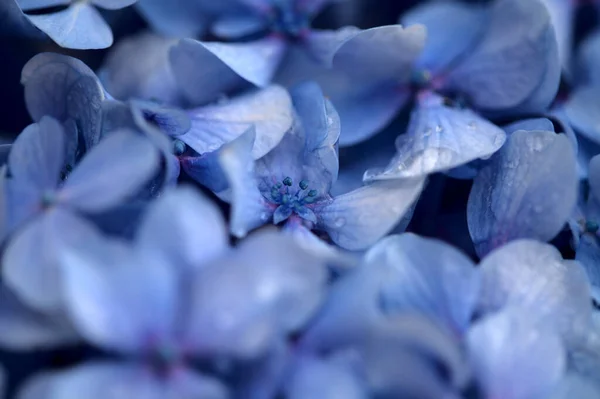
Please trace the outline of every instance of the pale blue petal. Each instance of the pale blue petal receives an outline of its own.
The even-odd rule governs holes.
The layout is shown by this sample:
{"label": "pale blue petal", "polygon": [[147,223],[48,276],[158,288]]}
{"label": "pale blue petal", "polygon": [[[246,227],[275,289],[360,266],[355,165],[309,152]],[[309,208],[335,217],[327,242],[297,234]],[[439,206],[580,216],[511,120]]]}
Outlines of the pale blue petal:
{"label": "pale blue petal", "polygon": [[452,332],[462,334],[468,329],[479,297],[480,276],[473,263],[468,257],[458,250],[440,241],[418,237],[412,233],[387,237],[371,248],[365,256],[365,261],[373,267],[385,267],[392,271],[382,289],[381,299],[383,308],[387,313],[417,312],[444,324]]}
{"label": "pale blue petal", "polygon": [[362,31],[358,28],[353,26],[348,26],[335,30],[324,30],[312,29],[308,31],[303,41],[303,47],[308,53],[313,60],[329,68],[333,66],[333,58],[339,47],[352,37]]}
{"label": "pale blue petal", "polygon": [[53,40],[62,47],[76,49],[100,49],[110,47],[113,42],[113,35],[109,26],[104,20],[100,13],[92,6],[84,2],[79,2],[73,4],[66,9],[52,14],[34,15],[26,15],[34,25],[47,34]]}
{"label": "pale blue petal", "polygon": [[[549,15],[544,5],[536,1],[505,0],[494,3],[491,7],[491,17],[485,34],[477,46],[457,67],[453,69],[448,77],[449,88],[465,94],[473,106],[480,109],[499,110],[515,107],[528,99],[540,85],[546,76],[547,69],[551,68],[548,64],[547,55],[551,46],[557,47]],[[553,100],[553,95],[546,99],[547,105]],[[553,83],[557,89],[559,75]],[[556,55],[555,63],[560,63]],[[524,64],[522,60],[529,60]]]}
{"label": "pale blue petal", "polygon": [[19,394],[22,399],[48,399],[50,392],[53,399],[65,399],[77,397],[83,392],[87,392],[86,398],[91,399],[123,398],[134,399],[167,399],[185,398],[226,399],[230,397],[227,388],[219,381],[212,377],[202,375],[188,369],[183,368],[170,378],[163,380],[156,377],[140,364],[123,362],[96,361],[83,364],[70,369],[39,374],[29,381]]}
{"label": "pale blue petal", "polygon": [[442,98],[434,94],[429,94],[426,99],[421,100],[419,105],[412,113],[407,132],[399,137],[396,143],[397,153],[387,167],[382,170],[370,170],[365,173],[365,181],[424,177],[432,173],[446,171],[453,168],[464,165],[474,160],[489,157],[501,148],[507,138],[503,130],[468,109],[458,109],[445,106]]}
{"label": "pale blue petal", "polygon": [[401,25],[410,26],[416,24],[421,24],[425,26],[427,39],[423,50],[416,63],[417,67],[428,71],[433,74],[441,73],[453,63],[458,60],[474,47],[484,33],[489,19],[489,14],[487,9],[478,5],[455,2],[438,2],[418,5],[403,15],[400,19]]}
{"label": "pale blue petal", "polygon": [[508,136],[519,130],[533,131],[536,130],[554,132],[554,126],[551,120],[547,118],[534,118],[532,119],[528,119],[522,120],[515,122],[503,127],[503,129]]}
{"label": "pale blue petal", "polygon": [[228,39],[238,39],[258,32],[267,28],[266,20],[253,15],[233,15],[233,16],[221,18],[214,23],[211,28],[211,32],[216,36]]}
{"label": "pale blue petal", "polygon": [[158,345],[168,339],[173,330],[179,304],[177,300],[178,291],[177,269],[171,264],[164,262],[164,258],[155,252],[140,254],[136,254],[122,242],[99,238],[83,247],[70,246],[59,251],[59,259],[63,275],[64,295],[67,311],[81,335],[88,341],[103,348],[129,354],[138,353],[146,349],[148,344],[154,343]]}
{"label": "pale blue petal", "polygon": [[574,372],[571,372],[566,374],[550,396],[549,399],[569,399],[573,398],[584,399],[594,399],[600,397],[600,387],[595,381],[590,378],[586,378]]}
{"label": "pale blue petal", "polygon": [[577,132],[596,144],[600,144],[600,116],[600,88],[592,86],[587,86],[575,90],[570,96],[564,106],[565,116]]}
{"label": "pale blue petal", "polygon": [[591,191],[595,199],[600,199],[600,155],[596,155],[590,160],[589,167],[589,176],[588,178]]}
{"label": "pale blue petal", "polygon": [[273,216],[273,224],[278,224],[284,221],[289,218],[292,214],[294,212],[292,208],[288,206],[281,205],[276,208],[274,213]]}
{"label": "pale blue petal", "polygon": [[0,34],[10,37],[27,37],[40,40],[46,39],[46,35],[34,26],[29,20],[23,12],[17,0],[9,0],[7,1],[3,1],[0,7]]}
{"label": "pale blue petal", "polygon": [[45,315],[24,306],[18,298],[3,285],[0,289],[0,327],[4,333],[0,337],[0,346],[6,349],[13,350],[25,350],[29,351],[37,349],[53,348],[77,342],[79,338],[75,331],[64,318],[60,317]]}
{"label": "pale blue petal", "polygon": [[139,0],[91,0],[91,3],[99,7],[111,10],[115,10],[127,7],[137,2]]}
{"label": "pale blue petal", "polygon": [[147,101],[138,101],[134,100],[130,102],[134,121],[139,124],[147,123],[152,127],[157,128],[165,134],[172,137],[179,136],[189,131],[191,127],[191,122],[190,118],[186,112],[180,109],[161,105]]}
{"label": "pale blue petal", "polygon": [[246,132],[250,127],[254,125],[256,136],[252,152],[254,159],[258,159],[270,151],[279,143],[283,136],[290,128],[293,122],[293,108],[290,96],[284,88],[274,85],[261,90],[252,91],[222,104],[211,105],[198,108],[188,112],[191,119],[191,129],[185,134],[179,138],[200,154],[214,151]]}
{"label": "pale blue petal", "polygon": [[236,253],[225,260],[199,270],[193,283],[193,297],[191,303],[191,313],[186,326],[186,342],[200,354],[213,354],[232,355],[252,358],[264,352],[280,334],[296,330],[305,324],[319,307],[324,294],[327,272],[325,263],[299,247],[293,239],[274,230],[267,230],[261,233],[256,233],[244,240]]}
{"label": "pale blue petal", "polygon": [[107,91],[115,98],[122,100],[127,100],[133,98],[148,100],[156,100],[169,104],[180,104],[183,99],[170,66],[169,49],[177,44],[177,40],[165,38],[151,33],[145,32],[122,40],[112,48],[98,74]]}
{"label": "pale blue petal", "polygon": [[348,74],[354,78],[374,82],[379,81],[396,82],[397,87],[411,79],[413,63],[419,55],[425,44],[426,36],[425,28],[421,25],[416,25],[406,28],[399,25],[390,25],[364,30],[352,36],[339,47],[335,53],[332,64],[335,69]]}
{"label": "pale blue petal", "polygon": [[220,152],[218,151],[213,153],[208,153],[201,156],[193,154],[191,155],[182,155],[177,158],[181,167],[187,175],[197,182],[215,193],[223,193],[229,186],[228,179],[220,164],[219,158]]}
{"label": "pale blue petal", "polygon": [[15,0],[16,2],[23,11],[26,11],[60,6],[67,5],[72,1],[70,0]]}
{"label": "pale blue petal", "polygon": [[566,370],[566,354],[560,340],[553,332],[536,327],[525,314],[512,312],[502,312],[484,319],[475,324],[469,332],[466,340],[473,369],[477,381],[487,398],[519,399],[544,398],[553,392]]}
{"label": "pale blue petal", "polygon": [[318,228],[326,231],[334,242],[343,248],[350,250],[359,250],[368,248],[385,235],[396,225],[418,197],[423,187],[424,180],[408,180],[404,181],[396,181],[376,182],[335,198],[330,203],[317,205],[315,212],[319,219]]}
{"label": "pale blue petal", "polygon": [[576,262],[563,260],[557,249],[550,245],[532,240],[516,240],[492,252],[482,260],[480,267],[482,278],[481,296],[478,307],[480,313],[493,313],[505,308],[519,308],[529,314],[529,319],[541,328],[555,329],[569,343],[576,343],[582,335],[587,333],[591,319],[590,292],[589,283],[583,269]]}
{"label": "pale blue petal", "polygon": [[[453,390],[463,388],[469,377],[469,371],[462,354],[456,337],[439,328],[438,324],[417,315],[402,315],[388,320],[373,330],[362,350],[364,358],[366,377],[375,392],[385,397],[436,398],[454,398]],[[438,371],[436,365],[441,365],[447,373],[445,379]]]}
{"label": "pale blue petal", "polygon": [[[549,12],[556,35],[558,51],[561,65],[564,73],[569,80],[573,79],[572,70],[572,63],[573,59],[572,55],[574,28],[576,15],[575,14],[577,5],[573,3],[560,0],[542,0]],[[580,44],[580,54],[582,48]]]}
{"label": "pale blue petal", "polygon": [[575,259],[580,263],[585,270],[588,278],[592,287],[596,287],[600,288],[600,247],[598,241],[598,239],[595,234],[582,234],[579,238],[579,243],[575,249],[576,251],[576,255]]}
{"label": "pale blue petal", "polygon": [[532,238],[548,241],[558,234],[568,219],[576,203],[578,180],[575,154],[569,140],[565,135],[542,131],[521,131],[512,134],[501,151],[494,155],[489,164],[480,171],[473,184],[467,206],[467,218],[470,234],[479,255],[483,255],[509,241],[519,238]]}
{"label": "pale blue petal", "polygon": [[102,126],[102,114],[101,105],[104,98],[103,88],[93,71],[82,62],[74,58],[59,54],[51,53],[41,53],[29,60],[22,70],[21,81],[25,89],[25,99],[27,108],[31,116],[35,121],[39,121],[43,116],[51,116],[64,123],[72,120],[85,140],[87,148],[91,148],[99,140]]}
{"label": "pale blue petal", "polygon": [[[276,37],[269,37],[255,42],[241,43],[202,42],[189,39],[184,39],[171,49],[170,56],[173,72],[180,88],[192,103],[199,104],[210,102],[218,99],[220,95],[227,94],[234,90],[242,88],[250,84],[263,87],[269,84],[285,52],[285,42]],[[202,68],[197,67],[202,64]]]}
{"label": "pale blue petal", "polygon": [[292,375],[285,388],[287,398],[292,399],[305,399],[309,398],[332,399],[366,399],[370,397],[365,382],[348,367],[345,368],[330,361],[309,357],[305,357],[297,361],[293,368]]}
{"label": "pale blue petal", "polygon": [[36,309],[47,312],[51,312],[61,308],[63,301],[58,255],[63,249],[84,245],[93,238],[97,237],[98,233],[92,225],[62,209],[53,209],[30,222],[14,235],[8,244],[3,256],[3,277],[8,287],[12,289],[26,304]]}
{"label": "pale blue petal", "polygon": [[578,63],[578,71],[580,76],[577,76],[578,80],[580,78],[587,83],[593,85],[597,85],[600,81],[600,30],[596,30],[588,36],[580,45],[577,59]]}
{"label": "pale blue petal", "polygon": [[202,7],[200,2],[192,0],[139,0],[135,6],[137,10],[153,29],[163,36],[180,38],[187,37],[195,37],[201,34],[206,30],[208,23],[208,15]]}
{"label": "pale blue petal", "polygon": [[222,254],[228,249],[228,235],[223,217],[217,206],[193,188],[185,186],[174,190],[164,192],[149,208],[139,228],[136,240],[138,247],[142,250],[161,252],[165,258],[182,267],[195,268],[200,267]]}
{"label": "pale blue petal", "polygon": [[228,197],[231,204],[230,227],[232,234],[238,237],[243,237],[250,231],[267,223],[272,217],[274,210],[267,206],[266,202],[258,188],[258,184],[254,174],[254,163],[251,151],[254,141],[255,133],[253,127],[244,134],[224,147],[219,153],[219,162],[230,186]]}
{"label": "pale blue petal", "polygon": [[8,164],[11,176],[15,184],[26,187],[26,191],[32,195],[38,195],[40,199],[44,192],[56,189],[65,160],[65,153],[66,137],[60,124],[54,119],[50,117],[42,117],[39,123],[28,126],[17,138],[9,153]]}
{"label": "pale blue petal", "polygon": [[90,152],[86,155],[78,166],[69,176],[57,197],[58,201],[84,211],[101,211],[117,205],[128,197],[134,194],[154,175],[159,165],[159,155],[157,150],[148,140],[128,131],[123,130],[112,134],[103,140]]}

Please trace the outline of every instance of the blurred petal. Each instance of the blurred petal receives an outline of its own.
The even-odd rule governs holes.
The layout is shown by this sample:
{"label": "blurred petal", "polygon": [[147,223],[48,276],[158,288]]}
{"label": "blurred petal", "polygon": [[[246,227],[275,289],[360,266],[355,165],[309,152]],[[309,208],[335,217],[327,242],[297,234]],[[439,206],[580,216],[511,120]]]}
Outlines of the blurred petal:
{"label": "blurred petal", "polygon": [[169,49],[176,44],[178,40],[165,38],[154,34],[145,32],[121,40],[112,48],[105,61],[99,75],[107,91],[115,98],[122,100],[134,98],[146,100],[157,100],[169,104],[179,104],[182,100],[182,95],[179,90],[170,66]]}
{"label": "blurred petal", "polygon": [[585,333],[591,321],[590,290],[585,272],[576,262],[563,260],[557,249],[550,245],[532,240],[517,240],[497,249],[484,258],[480,265],[482,276],[481,296],[479,302],[479,311],[485,313],[496,312],[504,308],[519,308],[527,312],[531,321],[541,328],[552,328],[563,336],[571,344]]}
{"label": "blurred petal", "polygon": [[79,2],[73,4],[64,10],[49,14],[35,15],[26,15],[34,25],[47,34],[58,44],[62,47],[76,49],[100,49],[110,47],[113,42],[113,35],[109,26],[104,20],[100,13],[92,6],[84,2]]}
{"label": "blurred petal", "polygon": [[191,310],[186,331],[187,344],[201,354],[219,354],[246,357],[254,357],[263,352],[277,337],[302,327],[318,308],[323,297],[327,274],[324,262],[301,249],[291,238],[272,230],[254,234],[245,240],[235,253],[211,266],[199,270],[193,284]]}
{"label": "blurred petal", "polygon": [[405,181],[396,181],[376,182],[335,198],[328,204],[317,204],[315,211],[319,219],[318,228],[325,230],[334,242],[343,248],[350,250],[359,250],[368,248],[385,235],[396,225],[418,197],[423,187],[424,180],[409,180]]}
{"label": "blurred petal", "polygon": [[474,160],[489,157],[501,148],[507,138],[503,130],[484,119],[469,109],[458,109],[445,106],[442,98],[434,94],[427,94],[428,98],[421,100],[418,106],[412,113],[407,132],[399,137],[396,144],[398,152],[386,168],[382,170],[370,170],[365,173],[365,181],[384,180],[390,179],[423,177],[436,172],[446,171],[453,168],[464,165]]}
{"label": "blurred petal", "polygon": [[361,32],[362,30],[353,26],[348,26],[335,30],[325,30],[311,29],[307,32],[303,42],[303,47],[314,61],[328,68],[332,68],[333,58],[339,47],[352,37]]}
{"label": "blurred petal", "polygon": [[3,276],[8,287],[12,289],[27,305],[39,310],[52,312],[61,307],[63,299],[58,259],[59,252],[72,246],[83,245],[98,234],[92,225],[62,209],[53,209],[35,219],[26,225],[12,237],[3,256]]}
{"label": "blurred petal", "polygon": [[64,5],[68,5],[70,2],[70,0],[15,0],[16,2],[23,11],[27,11],[32,10],[59,6]]}
{"label": "blurred petal", "polygon": [[194,268],[200,267],[222,254],[228,249],[228,236],[223,218],[216,204],[211,202],[196,190],[190,187],[184,187],[178,189],[164,192],[153,204],[145,215],[136,238],[138,244],[141,250],[161,252],[165,258],[171,260],[174,264]]}
{"label": "blurred petal", "polygon": [[[476,48],[448,75],[450,88],[466,94],[474,107],[481,109],[498,110],[514,107],[526,101],[540,85],[544,79],[548,68],[553,68],[548,64],[547,55],[557,45],[549,15],[544,5],[537,1],[506,0],[493,3],[491,7],[491,17],[485,34]],[[555,91],[545,99],[546,107],[553,100],[560,76],[558,72],[553,83]],[[553,63],[559,64],[557,53]],[[522,60],[529,60],[524,64]]]}
{"label": "blurred petal", "polygon": [[401,17],[400,23],[409,27],[416,24],[421,24],[425,26],[427,39],[417,62],[418,67],[426,70],[433,74],[442,72],[455,61],[472,49],[485,31],[486,23],[489,19],[488,11],[483,7],[473,4],[465,4],[457,2],[422,3],[411,9]]}
{"label": "blurred petal", "polygon": [[19,184],[25,192],[40,199],[44,192],[56,189],[65,160],[65,152],[66,138],[60,124],[54,119],[50,117],[43,117],[39,123],[28,126],[17,138],[9,153],[8,162],[10,173],[15,184]]}
{"label": "blurred petal", "polygon": [[578,181],[575,154],[568,138],[564,135],[541,131],[521,131],[512,134],[503,148],[491,158],[490,163],[480,171],[473,184],[467,206],[467,217],[470,234],[479,255],[484,255],[493,249],[509,241],[519,238],[532,238],[548,241],[558,234],[568,219],[576,203]]}
{"label": "blurred petal", "polygon": [[159,164],[159,156],[154,146],[147,140],[129,131],[121,131],[112,134],[106,138],[87,155],[69,176],[58,195],[58,200],[64,204],[68,204],[80,210],[92,212],[105,210],[116,205],[141,188],[155,172]]}
{"label": "blurred petal", "polygon": [[254,34],[266,28],[266,21],[253,15],[235,15],[233,16],[221,18],[214,23],[211,28],[211,32],[216,36],[228,39],[238,39],[248,35]]}
{"label": "blurred petal", "polygon": [[600,199],[600,155],[596,155],[590,160],[589,169],[589,178],[588,178],[591,191],[595,199]]}
{"label": "blurred petal", "polygon": [[254,142],[255,132],[251,127],[247,132],[224,147],[219,154],[219,162],[229,183],[228,199],[231,204],[230,227],[231,233],[237,237],[243,237],[250,231],[265,224],[272,218],[274,210],[268,207],[259,189],[254,173],[254,163],[251,151]]}
{"label": "blurred petal", "polygon": [[98,239],[82,248],[72,246],[59,251],[59,257],[64,277],[64,293],[67,310],[79,332],[89,341],[100,347],[130,354],[139,353],[151,345],[161,345],[172,331],[178,307],[177,296],[178,282],[175,268],[170,264],[164,262],[164,258],[156,253],[146,253],[136,256],[123,243],[106,239]]}
{"label": "blurred petal", "polygon": [[413,63],[419,55],[425,44],[426,36],[425,28],[421,25],[415,25],[411,27],[405,28],[400,25],[390,25],[364,30],[352,36],[339,47],[333,57],[333,67],[337,70],[342,71],[355,78],[368,79],[372,82],[381,81],[394,81],[398,85],[407,82],[411,76]]}
{"label": "blurred petal", "polygon": [[565,352],[559,339],[551,330],[538,329],[523,313],[502,312],[484,319],[473,326],[467,337],[467,344],[474,372],[484,392],[485,397],[492,398],[519,399],[542,398],[553,392],[566,369],[566,359]]}
{"label": "blurred petal", "polygon": [[431,317],[436,321],[441,322],[453,332],[461,334],[468,329],[479,296],[480,276],[473,263],[468,257],[458,250],[440,241],[423,238],[409,233],[385,238],[369,250],[365,256],[365,261],[375,267],[385,267],[394,272],[388,274],[388,279],[382,288],[381,300],[384,311],[389,313],[416,312]]}
{"label": "blurred petal", "polygon": [[597,85],[600,81],[600,30],[595,30],[583,40],[579,47],[579,53],[577,58],[580,75],[576,77],[581,79],[585,82],[591,85]]}
{"label": "blurred petal", "polygon": [[600,126],[599,122],[600,108],[600,88],[591,86],[579,88],[573,91],[564,106],[565,114],[567,118],[577,132],[596,144],[600,144]]}
{"label": "blurred petal", "polygon": [[291,380],[286,383],[286,397],[290,399],[304,399],[309,398],[332,399],[366,399],[369,397],[367,388],[364,381],[352,372],[350,368],[344,368],[332,362],[309,357],[305,357],[297,361],[293,369]]}
{"label": "blurred petal", "polygon": [[155,31],[163,36],[175,38],[190,37],[196,37],[204,32],[208,23],[206,11],[201,6],[202,2],[191,0],[139,0],[136,4],[136,9],[141,15]]}
{"label": "blurred petal", "polygon": [[58,347],[78,341],[78,336],[72,327],[61,317],[51,316],[38,313],[22,304],[17,297],[3,285],[0,289],[0,327],[3,332],[0,336],[0,346],[10,350],[27,351]]}
{"label": "blurred petal", "polygon": [[[144,101],[137,101],[133,100],[131,103],[132,112],[134,120],[138,125],[146,123],[150,125],[150,127],[157,128],[168,136],[174,137],[182,135],[189,131],[191,127],[191,120],[185,111],[174,107],[164,106],[152,102]],[[143,119],[141,122],[138,118]]]}
{"label": "blurred petal", "polygon": [[91,0],[91,3],[99,7],[111,10],[115,10],[127,7],[137,2],[139,0]]}
{"label": "blurred petal", "polygon": [[[184,39],[171,49],[170,57],[174,75],[181,89],[192,103],[201,104],[216,100],[219,96],[251,84],[261,87],[267,86],[271,81],[285,51],[285,42],[275,37],[269,37],[255,42],[241,43],[202,42],[189,39]],[[202,64],[202,68],[197,67]]]}
{"label": "blurred petal", "polygon": [[293,109],[290,96],[284,88],[274,85],[261,90],[257,90],[235,98],[223,104],[205,106],[189,111],[191,122],[191,129],[185,134],[179,138],[199,153],[213,152],[225,144],[239,137],[254,125],[256,136],[252,152],[254,159],[258,159],[267,153],[277,145],[283,136],[291,128],[293,121]]}
{"label": "blurred petal", "polygon": [[102,125],[102,115],[101,104],[104,99],[103,88],[93,71],[82,62],[74,58],[59,54],[51,53],[41,53],[32,58],[23,68],[20,81],[24,85],[26,106],[31,116],[35,121],[39,121],[43,116],[51,116],[64,123],[71,120],[75,122],[78,130],[82,135],[88,149],[96,144],[100,137]]}
{"label": "blurred petal", "polygon": [[508,136],[519,130],[533,131],[537,130],[553,132],[554,130],[554,126],[551,120],[547,118],[536,118],[532,119],[528,119],[522,120],[515,122],[503,127],[503,129]]}
{"label": "blurred petal", "polygon": [[591,379],[583,377],[574,372],[571,372],[566,374],[550,396],[550,399],[568,399],[572,398],[585,399],[594,399],[600,397],[600,388],[597,383]]}

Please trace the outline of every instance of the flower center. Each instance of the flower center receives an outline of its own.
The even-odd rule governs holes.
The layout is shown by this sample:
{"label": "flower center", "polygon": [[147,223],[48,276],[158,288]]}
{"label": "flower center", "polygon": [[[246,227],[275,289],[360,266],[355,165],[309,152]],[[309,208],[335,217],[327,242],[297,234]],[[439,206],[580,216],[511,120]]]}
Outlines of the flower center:
{"label": "flower center", "polygon": [[297,8],[293,1],[285,0],[280,0],[275,3],[269,18],[272,31],[283,34],[291,38],[296,38],[309,28],[309,17],[299,10]]}
{"label": "flower center", "polygon": [[287,219],[294,213],[306,220],[316,223],[316,217],[313,212],[308,206],[316,201],[319,193],[314,189],[310,189],[308,180],[301,180],[295,188],[292,177],[287,177],[281,181],[275,184],[271,189],[270,196],[266,199],[275,205],[279,205],[276,210],[274,217],[275,225]]}

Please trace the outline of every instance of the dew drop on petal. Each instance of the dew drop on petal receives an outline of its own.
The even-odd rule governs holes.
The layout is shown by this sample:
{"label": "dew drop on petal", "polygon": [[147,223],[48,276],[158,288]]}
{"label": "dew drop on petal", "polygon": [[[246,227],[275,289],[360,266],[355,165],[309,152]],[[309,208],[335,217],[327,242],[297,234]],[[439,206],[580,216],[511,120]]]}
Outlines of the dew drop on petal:
{"label": "dew drop on petal", "polygon": [[436,133],[441,133],[443,131],[443,127],[439,125],[435,128]]}
{"label": "dew drop on petal", "polygon": [[334,224],[335,227],[340,228],[346,225],[346,219],[342,217],[339,217],[335,219]]}

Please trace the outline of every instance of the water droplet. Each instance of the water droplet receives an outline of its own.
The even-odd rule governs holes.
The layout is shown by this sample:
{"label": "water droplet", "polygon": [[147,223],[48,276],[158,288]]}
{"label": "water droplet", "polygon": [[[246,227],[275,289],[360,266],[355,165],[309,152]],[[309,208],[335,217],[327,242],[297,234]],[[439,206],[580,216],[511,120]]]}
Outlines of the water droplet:
{"label": "water droplet", "polygon": [[472,121],[468,123],[467,127],[470,129],[475,129],[477,127],[475,122]]}
{"label": "water droplet", "polygon": [[504,143],[505,139],[505,137],[503,134],[499,134],[494,137],[493,144],[496,146],[500,146]]}
{"label": "water droplet", "polygon": [[432,130],[431,128],[427,128],[423,133],[423,136],[426,137],[430,136],[432,134]]}
{"label": "water droplet", "polygon": [[329,126],[333,125],[333,121],[334,122],[332,117],[328,116],[327,119],[327,125]]}
{"label": "water droplet", "polygon": [[346,219],[342,217],[339,217],[335,219],[334,224],[335,227],[340,228],[346,225]]}
{"label": "water droplet", "polygon": [[440,133],[444,130],[442,126],[438,125],[435,129],[436,133]]}
{"label": "water droplet", "polygon": [[260,216],[260,219],[264,222],[268,221],[270,217],[268,213],[266,212],[262,212]]}
{"label": "water droplet", "polygon": [[380,170],[378,169],[369,169],[365,171],[363,175],[363,179],[364,181],[368,181],[373,179],[380,174]]}

